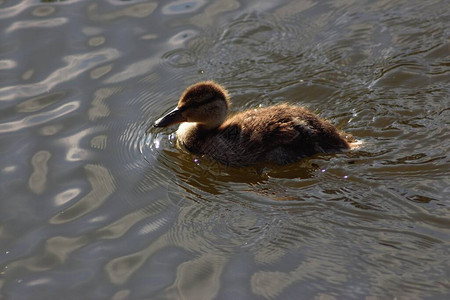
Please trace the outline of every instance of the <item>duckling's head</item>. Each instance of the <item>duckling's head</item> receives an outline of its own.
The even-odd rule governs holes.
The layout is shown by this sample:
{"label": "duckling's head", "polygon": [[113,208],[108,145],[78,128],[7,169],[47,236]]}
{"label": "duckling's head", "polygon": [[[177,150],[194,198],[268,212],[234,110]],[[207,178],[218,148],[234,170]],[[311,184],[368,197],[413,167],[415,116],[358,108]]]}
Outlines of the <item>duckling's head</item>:
{"label": "duckling's head", "polygon": [[165,127],[174,124],[184,122],[194,122],[208,129],[214,129],[221,125],[225,119],[230,105],[229,97],[227,91],[222,87],[212,81],[206,81],[204,82],[200,82],[189,87],[185,90],[180,99],[176,108],[163,117],[159,119],[154,123],[154,127]]}

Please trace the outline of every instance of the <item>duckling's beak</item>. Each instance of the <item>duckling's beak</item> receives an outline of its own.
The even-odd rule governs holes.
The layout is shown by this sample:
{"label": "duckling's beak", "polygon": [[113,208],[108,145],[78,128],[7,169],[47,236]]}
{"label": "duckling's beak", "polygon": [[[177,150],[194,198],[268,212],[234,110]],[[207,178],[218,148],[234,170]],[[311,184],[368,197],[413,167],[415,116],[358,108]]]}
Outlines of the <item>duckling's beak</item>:
{"label": "duckling's beak", "polygon": [[174,124],[184,122],[186,121],[186,119],[183,115],[181,110],[177,107],[176,108],[163,117],[157,120],[153,125],[155,127],[165,127]]}

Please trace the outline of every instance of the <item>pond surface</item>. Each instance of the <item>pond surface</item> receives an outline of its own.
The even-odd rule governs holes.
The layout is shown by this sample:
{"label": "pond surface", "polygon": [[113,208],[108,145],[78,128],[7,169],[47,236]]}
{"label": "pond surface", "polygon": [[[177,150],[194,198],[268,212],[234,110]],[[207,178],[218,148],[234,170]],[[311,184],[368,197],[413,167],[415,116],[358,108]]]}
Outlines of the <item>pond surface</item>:
{"label": "pond surface", "polygon": [[[0,299],[448,299],[450,291],[450,6],[448,1],[399,0],[283,1],[187,0],[169,1],[51,1],[0,1]],[[362,142],[361,148],[344,154],[314,156],[285,167],[228,168],[175,147],[174,128],[146,130],[152,122],[174,107],[182,91],[192,83],[210,78],[227,87],[233,100],[232,112],[284,102],[306,106]]]}

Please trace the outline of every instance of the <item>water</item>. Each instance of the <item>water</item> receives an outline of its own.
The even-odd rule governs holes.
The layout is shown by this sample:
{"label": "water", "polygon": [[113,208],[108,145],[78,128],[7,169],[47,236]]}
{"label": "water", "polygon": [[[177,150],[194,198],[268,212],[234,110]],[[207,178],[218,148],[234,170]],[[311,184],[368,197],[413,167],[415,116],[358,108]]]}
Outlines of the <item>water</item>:
{"label": "water", "polygon": [[[299,1],[114,1],[21,1],[0,1],[0,299],[409,299],[448,299],[450,292],[449,252],[450,138],[450,6],[448,1]],[[358,150],[336,155],[318,155],[283,168],[267,167],[227,168],[207,159],[176,149],[173,128],[146,131],[151,123],[171,109],[186,86],[205,79],[213,79],[227,87],[233,99],[233,111],[285,102],[307,106],[364,143]]]}

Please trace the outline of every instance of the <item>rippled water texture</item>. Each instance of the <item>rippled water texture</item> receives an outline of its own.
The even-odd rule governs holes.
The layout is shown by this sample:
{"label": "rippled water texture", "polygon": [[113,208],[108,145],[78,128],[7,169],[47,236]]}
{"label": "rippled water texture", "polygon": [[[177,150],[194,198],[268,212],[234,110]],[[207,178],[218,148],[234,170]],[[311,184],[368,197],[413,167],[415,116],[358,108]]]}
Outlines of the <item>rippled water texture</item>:
{"label": "rippled water texture", "polygon": [[[205,0],[150,1],[0,0],[0,299],[449,299],[450,289],[450,129],[450,6],[448,1],[422,0],[263,1]],[[363,142],[360,148],[345,154],[315,156],[286,167],[227,168],[206,158],[192,155],[177,148],[173,128],[147,130],[151,123],[174,107],[180,94],[188,85],[211,78],[227,87],[233,99],[233,111],[287,102],[308,107]]]}

